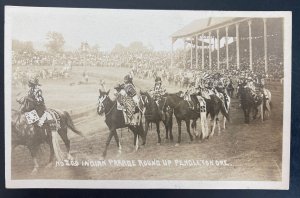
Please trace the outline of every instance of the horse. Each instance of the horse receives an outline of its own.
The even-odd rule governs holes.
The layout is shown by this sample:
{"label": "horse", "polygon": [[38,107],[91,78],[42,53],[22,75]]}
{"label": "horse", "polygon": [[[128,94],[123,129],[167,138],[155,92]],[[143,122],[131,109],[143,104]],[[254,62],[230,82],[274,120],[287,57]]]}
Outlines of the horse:
{"label": "horse", "polygon": [[135,126],[131,125],[125,123],[125,119],[122,110],[118,110],[117,105],[117,100],[114,100],[114,101],[110,99],[109,94],[110,90],[106,91],[101,91],[103,90],[99,89],[99,97],[97,111],[98,115],[103,116],[101,115],[105,114],[105,122],[107,126],[109,129],[109,133],[102,156],[104,158],[106,157],[107,153],[108,147],[112,138],[113,137],[114,137],[117,144],[118,145],[119,153],[121,153],[121,146],[118,135],[116,130],[121,128],[125,128],[127,127],[133,132],[134,136],[134,141],[135,149],[138,150],[138,137],[139,135],[142,139],[142,145],[146,145],[146,137],[142,123],[140,118],[140,122],[139,124]]}
{"label": "horse", "polygon": [[[230,119],[228,111],[227,111],[223,102],[217,95],[213,94],[209,95],[209,98],[205,96],[204,99],[206,104],[206,108],[207,116],[210,115],[211,123],[211,129],[208,138],[212,137],[214,134],[214,130],[217,123],[219,127],[219,120],[218,115],[221,113],[229,122],[230,120]],[[203,96],[203,90],[201,90],[200,93],[201,96]],[[219,134],[220,132],[220,126],[219,128]]]}
{"label": "horse", "polygon": [[[30,174],[37,174],[39,167],[37,160],[37,153],[42,143],[47,143],[50,148],[50,156],[49,161],[46,167],[51,167],[54,159],[54,153],[58,159],[57,154],[60,150],[59,146],[55,145],[54,135],[51,131],[49,122],[45,122],[42,127],[38,126],[36,122],[31,124],[28,124],[24,114],[24,112],[28,112],[34,110],[35,106],[31,98],[27,96],[22,99],[17,101],[20,103],[20,111],[16,110],[13,110],[14,113],[12,117],[16,118],[11,121],[12,148],[22,145],[26,146],[29,150],[34,163],[34,167]],[[70,152],[70,141],[67,134],[68,128],[69,128],[75,133],[83,137],[84,137],[83,133],[76,128],[68,112],[64,111],[57,110],[51,109],[46,110],[51,111],[57,121],[59,118],[60,126],[57,132],[62,139],[67,149],[68,159],[72,159]],[[56,153],[54,149],[56,149]]]}
{"label": "horse", "polygon": [[[244,122],[247,124],[251,123],[250,122],[250,114],[253,110],[253,119],[256,119],[256,116],[258,112],[258,108],[260,108],[262,113],[262,109],[263,107],[262,105],[263,99],[261,98],[257,100],[255,100],[255,99],[252,92],[250,88],[246,87],[242,86],[239,86],[239,93],[241,104],[241,108],[243,109],[244,115]],[[261,116],[263,115],[261,112]]]}
{"label": "horse", "polygon": [[[192,120],[192,127],[194,132],[196,128],[196,122],[197,120],[200,116],[200,112],[195,111],[197,110],[192,110],[188,101],[185,100],[177,93],[174,94],[167,94],[166,103],[165,105],[169,106],[174,110],[174,114],[177,122],[178,128],[178,142],[177,140],[176,146],[178,146],[181,142],[181,122],[185,120],[188,136],[189,134],[190,140],[191,141],[193,141],[193,137],[190,131],[190,120]],[[194,102],[195,106],[197,106],[197,99],[194,98],[196,97],[192,97]]]}
{"label": "horse", "polygon": [[272,104],[272,97],[271,93],[268,89],[264,89],[263,100],[263,118],[266,119],[264,118],[269,118],[271,114]]}
{"label": "horse", "polygon": [[[231,101],[231,99],[228,93],[226,88],[222,89],[223,88],[219,89],[221,88],[216,88],[217,92],[218,91],[217,95],[221,100],[223,103],[223,104],[225,107],[226,112],[229,113]],[[219,115],[221,114],[222,119],[223,117],[223,123],[222,125],[224,132],[226,128],[226,121],[227,119],[225,115],[223,115],[222,110],[219,114]],[[219,122],[218,123],[219,134],[220,134],[220,130],[221,131]],[[218,119],[217,117],[218,121],[219,121],[219,117]]]}
{"label": "horse", "polygon": [[260,113],[259,117],[260,116],[262,122],[266,120],[266,119],[270,117],[271,113],[272,104],[271,99],[272,98],[271,93],[268,89],[263,88],[263,89],[259,91],[261,91],[261,95],[260,93],[257,98],[258,98],[255,104],[258,106],[254,109],[254,117],[253,117],[255,120],[258,112]]}
{"label": "horse", "polygon": [[[159,107],[154,100],[150,95],[148,92],[142,92],[141,90],[141,99],[144,105],[144,111],[143,115],[145,119],[145,131],[146,135],[147,135],[150,123],[154,123],[156,124],[156,128],[158,139],[158,144],[161,144],[160,129],[159,125],[161,121],[162,121],[165,127],[166,135],[166,139],[169,139],[169,135],[170,136],[170,140],[173,141],[172,126],[172,122],[173,110],[168,107],[165,106],[166,100],[166,98],[162,98],[159,102]],[[165,111],[162,110],[166,109],[165,110]]]}
{"label": "horse", "polygon": [[226,87],[227,92],[230,98],[231,97],[232,98],[233,97],[234,89],[233,83],[231,80],[230,82]]}

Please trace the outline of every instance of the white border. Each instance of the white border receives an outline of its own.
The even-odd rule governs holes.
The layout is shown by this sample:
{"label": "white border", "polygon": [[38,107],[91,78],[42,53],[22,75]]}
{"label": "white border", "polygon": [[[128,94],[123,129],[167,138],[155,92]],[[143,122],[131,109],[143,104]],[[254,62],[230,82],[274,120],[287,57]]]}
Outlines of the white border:
{"label": "white border", "polygon": [[[99,188],[105,188],[109,189],[113,188],[126,189],[207,189],[272,189],[285,190],[289,189],[290,148],[291,98],[291,70],[292,28],[292,12],[286,11],[282,12],[272,11],[247,12],[243,11],[201,11],[209,17],[280,17],[284,17],[284,104],[283,115],[282,170],[282,181],[278,182],[254,181],[201,181],[179,180],[53,180],[12,180],[11,177],[11,96],[11,78],[12,73],[11,44],[11,15],[16,7],[26,9],[26,7],[5,6],[5,78],[5,170],[6,188],[88,188],[92,189]],[[161,10],[145,10],[145,12],[151,11],[156,12],[163,11]],[[79,9],[77,8],[60,8],[63,9]]]}

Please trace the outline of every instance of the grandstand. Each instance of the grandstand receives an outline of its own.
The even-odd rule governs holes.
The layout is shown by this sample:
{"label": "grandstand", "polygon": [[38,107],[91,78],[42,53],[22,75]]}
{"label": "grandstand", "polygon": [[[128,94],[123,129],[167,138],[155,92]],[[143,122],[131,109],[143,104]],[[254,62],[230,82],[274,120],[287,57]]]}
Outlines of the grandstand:
{"label": "grandstand", "polygon": [[[283,18],[243,18],[239,17],[229,18],[219,18],[207,18],[194,21],[171,35],[172,43],[172,51],[173,53],[173,45],[177,40],[182,39],[184,42],[185,55],[184,68],[208,70],[235,69],[240,70],[262,71],[266,73],[274,72],[274,70],[280,70],[283,72]],[[172,54],[171,65],[174,66],[174,55]]]}

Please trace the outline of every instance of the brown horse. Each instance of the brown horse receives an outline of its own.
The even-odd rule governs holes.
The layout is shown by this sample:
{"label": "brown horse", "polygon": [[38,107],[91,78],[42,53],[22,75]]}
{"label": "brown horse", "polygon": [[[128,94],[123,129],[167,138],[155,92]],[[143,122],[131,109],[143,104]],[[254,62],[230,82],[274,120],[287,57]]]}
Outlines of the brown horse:
{"label": "brown horse", "polygon": [[[22,145],[26,146],[29,150],[34,162],[34,167],[31,173],[34,174],[38,171],[39,165],[37,161],[37,153],[42,143],[47,143],[50,147],[50,158],[47,167],[51,166],[54,159],[53,136],[50,126],[49,122],[46,121],[42,127],[38,126],[36,122],[32,124],[28,124],[24,114],[24,112],[28,112],[34,110],[34,105],[32,101],[29,97],[25,97],[22,101],[18,101],[21,105],[20,111],[13,110],[13,119],[11,123],[12,148]],[[72,120],[68,112],[51,109],[49,109],[56,117],[60,122],[60,126],[57,132],[62,139],[67,149],[69,159],[71,157],[70,152],[70,141],[67,135],[67,129],[70,128],[74,132],[79,135],[83,137],[83,135],[80,131],[76,129]]]}
{"label": "brown horse", "polygon": [[141,137],[143,142],[142,145],[145,145],[146,141],[146,137],[143,126],[140,118],[140,122],[139,125],[133,125],[125,124],[124,116],[122,110],[118,110],[117,105],[117,100],[111,100],[109,96],[109,91],[103,91],[99,89],[99,98],[97,112],[100,116],[104,114],[105,114],[105,122],[109,129],[109,135],[107,139],[104,151],[102,157],[106,157],[107,153],[108,147],[112,138],[113,137],[114,137],[118,146],[119,150],[120,153],[121,151],[121,146],[118,135],[116,130],[121,128],[125,128],[127,127],[133,132],[134,136],[134,143],[136,151],[138,148],[138,136],[140,136]]}

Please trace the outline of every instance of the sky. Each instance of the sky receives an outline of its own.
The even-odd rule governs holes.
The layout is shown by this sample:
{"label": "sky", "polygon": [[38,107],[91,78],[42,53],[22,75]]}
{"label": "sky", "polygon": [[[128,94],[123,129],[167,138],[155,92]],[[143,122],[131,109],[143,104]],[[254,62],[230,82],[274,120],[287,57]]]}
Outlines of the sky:
{"label": "sky", "polygon": [[[141,41],[146,45],[151,46],[156,50],[171,50],[171,40],[170,35],[181,28],[195,20],[207,17],[204,12],[198,11],[176,11],[132,10],[100,9],[52,8],[15,7],[14,7],[9,7],[9,15],[11,22],[11,33],[12,39],[17,39],[23,41],[33,41],[35,49],[43,49],[47,32],[54,31],[62,33],[65,40],[65,49],[68,50],[79,48],[81,42],[87,42],[92,46],[96,44],[104,51],[109,51],[118,43],[127,46],[134,41]],[[176,41],[174,48],[183,47],[182,41]]]}

